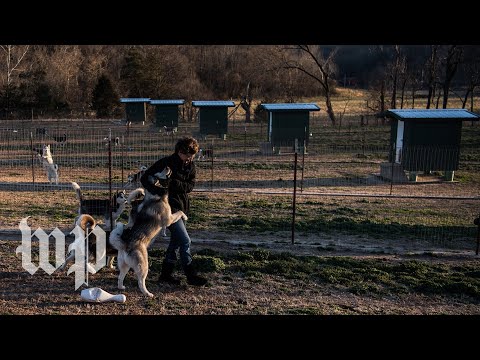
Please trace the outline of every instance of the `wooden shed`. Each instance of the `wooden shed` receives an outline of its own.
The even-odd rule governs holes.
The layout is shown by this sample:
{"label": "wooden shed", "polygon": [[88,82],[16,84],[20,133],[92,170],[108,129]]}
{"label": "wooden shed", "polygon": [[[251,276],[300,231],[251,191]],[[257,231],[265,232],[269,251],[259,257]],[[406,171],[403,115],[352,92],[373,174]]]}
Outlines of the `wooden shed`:
{"label": "wooden shed", "polygon": [[295,139],[302,147],[304,140],[307,146],[310,132],[309,126],[310,112],[313,111],[318,111],[321,109],[314,103],[276,103],[274,104],[262,104],[262,106],[268,113],[268,142],[274,147],[294,145]]}
{"label": "wooden shed", "polygon": [[171,128],[178,128],[179,106],[184,104],[185,100],[179,99],[177,100],[150,100],[150,104],[155,106],[155,123],[157,127],[161,127],[165,126]]}
{"label": "wooden shed", "polygon": [[199,120],[200,134],[204,136],[209,135],[216,135],[225,138],[228,131],[228,108],[236,106],[233,101],[192,101],[192,106],[199,108]]}
{"label": "wooden shed", "polygon": [[386,116],[391,118],[390,148],[392,149],[389,158],[390,163],[400,164],[403,170],[411,172],[410,180],[416,180],[418,172],[428,173],[432,171],[443,171],[447,180],[453,180],[454,171],[458,170],[461,138],[462,122],[466,120],[470,121],[479,119],[478,115],[464,109],[393,109],[386,112]]}
{"label": "wooden shed", "polygon": [[146,103],[150,103],[150,98],[121,98],[120,101],[121,103],[125,103],[125,107],[126,121],[129,122],[140,122],[144,123],[146,120]]}

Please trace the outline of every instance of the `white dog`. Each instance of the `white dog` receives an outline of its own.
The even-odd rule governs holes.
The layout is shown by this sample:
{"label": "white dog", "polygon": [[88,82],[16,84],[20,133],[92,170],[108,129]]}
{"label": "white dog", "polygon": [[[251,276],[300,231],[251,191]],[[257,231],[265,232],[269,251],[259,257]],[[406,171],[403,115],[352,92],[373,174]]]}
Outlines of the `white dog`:
{"label": "white dog", "polygon": [[50,149],[50,145],[44,145],[43,144],[42,155],[38,154],[42,162],[43,167],[46,171],[46,173],[49,183],[53,183],[54,182],[58,185],[59,180],[58,169],[58,165],[53,162],[53,160]]}

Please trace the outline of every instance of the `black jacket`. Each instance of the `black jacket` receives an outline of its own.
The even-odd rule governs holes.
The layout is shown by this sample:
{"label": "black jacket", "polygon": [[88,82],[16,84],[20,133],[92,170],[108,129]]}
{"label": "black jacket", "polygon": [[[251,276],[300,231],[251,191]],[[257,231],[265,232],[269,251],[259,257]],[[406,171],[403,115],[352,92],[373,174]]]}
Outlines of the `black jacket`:
{"label": "black jacket", "polygon": [[171,169],[172,173],[170,179],[168,190],[169,196],[169,202],[173,213],[181,209],[187,216],[189,209],[189,200],[188,193],[192,191],[195,184],[196,170],[194,162],[190,162],[188,165],[184,165],[178,154],[175,153],[171,155],[160,159],[147,169],[140,180],[144,188],[153,194],[160,194],[158,188],[147,181],[148,177],[149,176],[162,171],[167,166]]}

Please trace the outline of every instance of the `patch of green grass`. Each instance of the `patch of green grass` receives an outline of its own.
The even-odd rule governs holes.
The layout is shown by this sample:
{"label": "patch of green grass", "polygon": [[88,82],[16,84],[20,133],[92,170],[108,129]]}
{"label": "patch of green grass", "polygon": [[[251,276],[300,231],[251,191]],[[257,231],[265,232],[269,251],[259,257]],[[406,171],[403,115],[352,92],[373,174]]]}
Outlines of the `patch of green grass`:
{"label": "patch of green grass", "polygon": [[222,259],[218,257],[211,256],[205,255],[199,255],[195,254],[193,258],[195,263],[195,266],[198,271],[205,272],[220,272],[224,270],[226,266]]}
{"label": "patch of green grass", "polygon": [[224,219],[221,224],[221,228],[225,229],[238,230],[244,230],[248,231],[252,230],[257,232],[276,231],[280,230],[284,230],[285,226],[285,220],[279,219],[270,219],[266,218],[264,219],[256,217],[251,217],[246,215],[244,216],[240,216]]}
{"label": "patch of green grass", "polygon": [[[415,237],[438,239],[449,241],[456,238],[474,236],[475,228],[466,215],[461,215],[448,204],[442,207],[430,206],[423,201],[401,201],[393,203],[389,200],[360,199],[346,204],[334,200],[320,201],[300,199],[297,204],[295,229],[301,233],[310,234],[320,232],[330,234],[364,235],[379,239],[386,236]],[[253,196],[233,196],[227,201],[222,197],[192,196],[189,226],[192,230],[205,229],[215,231],[255,233],[286,231],[290,230],[292,215],[292,201],[290,197],[282,196],[257,197]]]}
{"label": "patch of green grass", "polygon": [[259,210],[257,209],[262,209],[267,210],[291,208],[291,204],[290,203],[282,202],[274,202],[267,200],[269,199],[263,198],[265,199],[256,199],[241,201],[236,204],[241,208]]}
{"label": "patch of green grass", "polygon": [[284,310],[284,314],[295,315],[321,315],[323,314],[320,308],[310,307],[305,307],[303,308],[289,308]]}
{"label": "patch of green grass", "polygon": [[219,252],[209,248],[205,248],[205,249],[198,250],[196,253],[196,255],[200,255],[216,257],[220,256],[220,254]]}
{"label": "patch of green grass", "polygon": [[253,278],[259,281],[263,278],[261,274],[272,275],[286,278],[316,281],[347,290],[355,294],[374,296],[388,294],[418,293],[425,294],[442,294],[448,296],[468,296],[480,301],[480,265],[458,268],[453,266],[432,264],[426,261],[409,260],[400,262],[388,262],[376,259],[358,259],[347,257],[331,257],[295,256],[288,253],[272,254],[265,251],[260,252],[256,251],[224,256],[225,273],[238,273],[244,277]]}
{"label": "patch of green grass", "polygon": [[295,165],[291,162],[266,163],[245,163],[229,162],[225,162],[221,164],[229,169],[257,170],[293,170]]}

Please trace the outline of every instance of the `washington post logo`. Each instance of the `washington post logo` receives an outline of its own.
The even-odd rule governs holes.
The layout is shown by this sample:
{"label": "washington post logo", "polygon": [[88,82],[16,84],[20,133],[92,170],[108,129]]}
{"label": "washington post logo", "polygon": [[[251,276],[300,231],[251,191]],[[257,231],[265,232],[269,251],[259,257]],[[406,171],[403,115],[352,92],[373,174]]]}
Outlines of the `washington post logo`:
{"label": "washington post logo", "polygon": [[[16,248],[16,254],[21,253],[22,259],[22,267],[32,275],[40,268],[50,275],[62,265],[65,263],[65,235],[56,227],[49,235],[45,231],[38,227],[32,235],[31,229],[26,222],[29,217],[21,219],[19,226],[22,234],[22,244]],[[67,275],[75,272],[75,290],[85,283],[88,287],[88,273],[94,274],[99,270],[106,265],[106,234],[98,225],[88,233],[96,235],[96,246],[95,255],[96,263],[93,265],[87,260],[92,256],[89,254],[88,237],[80,226],[77,225],[70,233],[75,235],[75,239],[73,243],[69,245],[68,251],[71,255],[74,250],[74,262],[69,268]],[[39,257],[38,266],[32,262],[31,242],[33,237],[37,237],[39,241]],[[49,237],[55,238],[55,267],[49,262]]]}

